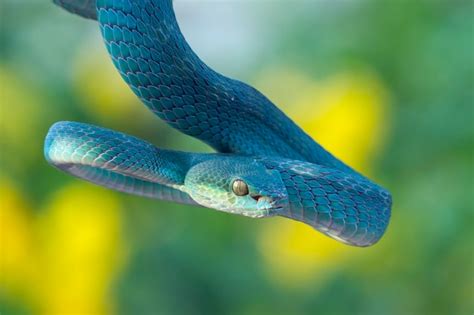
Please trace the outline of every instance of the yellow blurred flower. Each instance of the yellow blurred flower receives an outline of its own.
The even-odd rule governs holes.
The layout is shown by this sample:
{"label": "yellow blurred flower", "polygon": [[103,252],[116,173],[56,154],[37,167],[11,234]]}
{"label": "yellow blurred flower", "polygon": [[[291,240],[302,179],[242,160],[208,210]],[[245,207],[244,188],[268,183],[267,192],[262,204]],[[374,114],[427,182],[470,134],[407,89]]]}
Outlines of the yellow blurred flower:
{"label": "yellow blurred flower", "polygon": [[111,302],[109,298],[109,291],[111,282],[116,274],[123,258],[123,240],[121,236],[121,219],[119,211],[120,205],[112,192],[83,183],[76,183],[60,190],[53,198],[45,213],[39,218],[40,240],[43,246],[40,264],[44,279],[36,285],[42,301],[42,310],[47,314],[68,313],[72,312],[77,313],[102,314],[111,312]]}
{"label": "yellow blurred flower", "polygon": [[383,144],[388,127],[388,94],[384,86],[374,74],[368,73],[345,73],[339,74],[322,81],[317,81],[293,70],[284,69],[268,71],[259,76],[256,85],[278,105],[290,117],[311,136],[328,150],[347,163],[365,173],[370,172],[370,165]]}
{"label": "yellow blurred flower", "polygon": [[[369,174],[372,161],[383,142],[387,127],[387,93],[380,81],[373,75],[365,73],[344,73],[319,82],[292,70],[282,69],[277,71],[270,71],[262,75],[256,85],[276,103],[301,127],[328,150],[356,169]],[[322,278],[348,259],[353,259],[361,250],[340,243],[317,232],[304,224],[284,219],[272,219],[265,224],[261,232],[259,245],[263,256],[268,266],[272,278],[287,286],[305,285],[317,277]]]}
{"label": "yellow blurred flower", "polygon": [[0,182],[2,237],[1,242],[1,285],[8,297],[14,300],[20,299],[24,303],[43,314],[61,314],[70,313],[105,314],[114,311],[110,295],[111,285],[124,261],[126,252],[121,229],[122,224],[119,202],[112,192],[84,183],[76,183],[65,187],[53,196],[47,208],[35,217],[25,204],[21,195],[8,181]]}
{"label": "yellow blurred flower", "polygon": [[28,286],[35,273],[35,269],[36,249],[34,245],[34,224],[30,209],[19,191],[10,182],[5,179],[1,179],[0,182],[0,274],[0,285],[7,294],[29,300],[31,296]]}
{"label": "yellow blurred flower", "polygon": [[[342,74],[331,78],[322,84],[319,89],[315,89],[310,93],[304,95],[290,108],[289,113],[307,133],[316,139],[328,150],[357,169],[361,170],[365,173],[369,172],[373,159],[383,142],[387,126],[387,93],[379,81],[374,76],[368,75]],[[308,113],[315,113],[309,116]]]}

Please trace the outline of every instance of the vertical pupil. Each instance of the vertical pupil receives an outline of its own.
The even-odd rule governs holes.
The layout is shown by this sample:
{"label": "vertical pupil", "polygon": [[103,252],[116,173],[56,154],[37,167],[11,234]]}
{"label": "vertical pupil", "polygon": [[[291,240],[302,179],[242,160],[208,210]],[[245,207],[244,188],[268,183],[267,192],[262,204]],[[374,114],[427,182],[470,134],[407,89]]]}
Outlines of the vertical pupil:
{"label": "vertical pupil", "polygon": [[233,189],[233,191],[236,195],[241,196],[247,195],[249,193],[247,184],[241,180],[235,180],[232,187]]}

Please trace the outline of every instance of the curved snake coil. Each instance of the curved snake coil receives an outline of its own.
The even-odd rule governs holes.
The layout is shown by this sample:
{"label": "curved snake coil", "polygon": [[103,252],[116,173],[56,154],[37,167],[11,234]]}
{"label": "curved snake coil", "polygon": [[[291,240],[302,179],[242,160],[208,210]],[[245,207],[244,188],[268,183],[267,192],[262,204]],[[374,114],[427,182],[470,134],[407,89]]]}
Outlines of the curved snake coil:
{"label": "curved snake coil", "polygon": [[203,141],[220,153],[200,154],[159,149],[141,139],[95,126],[73,122],[59,122],[52,126],[47,135],[44,148],[46,159],[54,166],[73,175],[103,186],[128,193],[189,204],[196,204],[222,211],[254,217],[282,216],[303,222],[336,239],[355,246],[369,246],[378,241],[385,232],[390,218],[391,200],[390,194],[333,156],[313,140],[262,94],[247,84],[226,77],[214,71],[201,61],[186,42],[177,24],[171,0],[58,0],[54,2],[72,12],[98,21],[105,44],[114,64],[127,84],[149,109],[174,128]]}

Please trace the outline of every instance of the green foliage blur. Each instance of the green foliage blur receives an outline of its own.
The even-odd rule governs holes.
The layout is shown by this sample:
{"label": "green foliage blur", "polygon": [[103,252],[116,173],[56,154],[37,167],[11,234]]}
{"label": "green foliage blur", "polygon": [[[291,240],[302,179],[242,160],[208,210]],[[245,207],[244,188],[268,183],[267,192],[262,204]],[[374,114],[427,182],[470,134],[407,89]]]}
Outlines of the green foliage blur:
{"label": "green foliage blur", "polygon": [[[140,198],[110,191],[69,176],[49,166],[43,158],[42,145],[49,126],[60,119],[87,122],[135,135],[160,147],[190,151],[211,151],[205,145],[170,128],[145,108],[122,81],[106,55],[96,23],[69,14],[48,1],[6,0],[1,2],[0,59],[1,110],[0,115],[0,314],[375,314],[474,314],[473,122],[474,90],[474,6],[472,1],[407,1],[391,0],[271,2],[208,2],[176,0],[178,18],[184,33],[199,54],[219,71],[255,85],[324,146],[389,189],[394,201],[391,223],[385,237],[373,247],[360,249],[339,244],[298,223],[278,218],[255,220],[206,209]],[[194,28],[209,30],[221,24],[225,31],[201,35],[192,32]]]}

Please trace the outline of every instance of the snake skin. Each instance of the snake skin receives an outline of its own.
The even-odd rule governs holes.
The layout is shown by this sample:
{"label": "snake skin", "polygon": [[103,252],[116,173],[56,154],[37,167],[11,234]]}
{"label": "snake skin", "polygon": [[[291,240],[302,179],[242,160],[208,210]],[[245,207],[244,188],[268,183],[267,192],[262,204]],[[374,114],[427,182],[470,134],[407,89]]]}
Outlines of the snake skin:
{"label": "snake skin", "polygon": [[[96,0],[54,0],[69,11],[98,21],[108,51],[114,64],[125,81],[146,106],[171,126],[208,144],[219,152],[228,154],[200,154],[162,150],[136,138],[106,129],[79,123],[61,122],[54,125],[46,137],[45,156],[51,164],[74,175],[104,186],[126,192],[184,203],[197,204],[219,210],[253,217],[282,216],[301,221],[334,238],[352,245],[367,246],[376,243],[384,233],[390,219],[391,199],[390,194],[333,156],[313,140],[262,94],[245,83],[222,76],[205,65],[190,48],[179,29],[170,0]],[[234,178],[245,180],[250,190],[249,196],[237,197],[229,189]]]}

